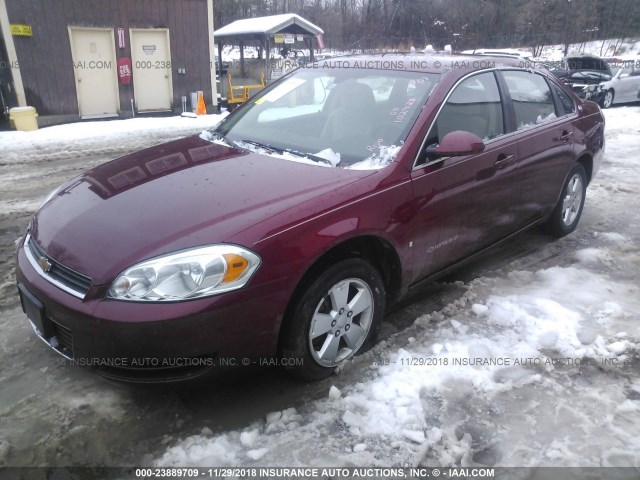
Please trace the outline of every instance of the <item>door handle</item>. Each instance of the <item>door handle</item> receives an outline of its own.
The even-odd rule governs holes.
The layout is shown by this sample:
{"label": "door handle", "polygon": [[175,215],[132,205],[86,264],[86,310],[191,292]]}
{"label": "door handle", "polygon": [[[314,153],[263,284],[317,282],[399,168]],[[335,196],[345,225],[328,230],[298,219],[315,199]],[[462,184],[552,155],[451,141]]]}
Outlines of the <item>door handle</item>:
{"label": "door handle", "polygon": [[573,134],[573,132],[568,132],[565,130],[566,131],[562,131],[562,133],[560,137],[560,139],[563,143],[567,143],[571,138]]}
{"label": "door handle", "polygon": [[509,155],[507,156],[503,154],[500,154],[494,165],[497,169],[501,169],[511,164],[515,161],[515,155]]}

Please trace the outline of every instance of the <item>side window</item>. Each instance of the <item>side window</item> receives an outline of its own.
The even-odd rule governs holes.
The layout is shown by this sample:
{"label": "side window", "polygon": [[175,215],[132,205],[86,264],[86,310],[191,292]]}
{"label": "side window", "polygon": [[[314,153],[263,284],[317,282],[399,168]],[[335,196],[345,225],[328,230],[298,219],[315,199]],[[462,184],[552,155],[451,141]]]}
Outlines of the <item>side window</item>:
{"label": "side window", "polygon": [[556,118],[555,108],[552,95],[546,80],[541,75],[526,71],[504,71],[503,73],[514,107],[517,130],[521,130],[527,128],[552,120]]}
{"label": "side window", "polygon": [[551,83],[552,87],[555,91],[556,95],[559,100],[558,111],[556,112],[559,116],[568,115],[574,113],[575,109],[575,105],[573,99],[561,88],[555,84]]}
{"label": "side window", "polygon": [[504,123],[499,92],[495,78],[493,73],[489,72],[472,76],[466,79],[458,85],[449,97],[439,114],[430,131],[427,145],[439,142],[447,133],[458,130],[470,132],[486,141],[504,133]]}

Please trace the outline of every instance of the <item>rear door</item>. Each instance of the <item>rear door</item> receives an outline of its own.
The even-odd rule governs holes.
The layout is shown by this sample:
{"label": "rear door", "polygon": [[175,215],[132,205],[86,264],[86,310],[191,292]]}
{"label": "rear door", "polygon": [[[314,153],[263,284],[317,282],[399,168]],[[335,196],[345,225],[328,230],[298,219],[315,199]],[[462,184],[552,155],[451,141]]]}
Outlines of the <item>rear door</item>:
{"label": "rear door", "polygon": [[573,122],[577,117],[575,102],[562,88],[538,73],[521,70],[505,70],[500,72],[504,80],[504,85],[510,99],[515,136],[517,140],[517,178],[513,208],[519,226],[524,226],[540,218],[556,204],[566,176],[575,161]]}

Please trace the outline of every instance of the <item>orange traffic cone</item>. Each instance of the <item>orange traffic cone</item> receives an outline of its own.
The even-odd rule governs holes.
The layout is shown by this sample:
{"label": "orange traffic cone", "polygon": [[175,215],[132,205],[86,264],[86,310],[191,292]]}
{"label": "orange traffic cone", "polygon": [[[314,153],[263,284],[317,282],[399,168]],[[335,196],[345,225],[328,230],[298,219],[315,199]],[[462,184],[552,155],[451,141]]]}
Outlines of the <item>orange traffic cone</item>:
{"label": "orange traffic cone", "polygon": [[204,100],[204,96],[202,92],[198,92],[198,101],[196,109],[196,114],[199,115],[206,115],[206,106]]}

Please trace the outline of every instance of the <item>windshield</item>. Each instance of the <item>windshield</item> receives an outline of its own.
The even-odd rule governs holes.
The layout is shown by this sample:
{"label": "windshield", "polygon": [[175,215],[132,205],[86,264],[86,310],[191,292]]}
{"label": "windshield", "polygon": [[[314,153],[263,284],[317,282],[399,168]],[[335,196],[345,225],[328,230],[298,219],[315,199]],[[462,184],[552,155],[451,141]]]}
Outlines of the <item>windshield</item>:
{"label": "windshield", "polygon": [[439,75],[420,72],[396,71],[352,68],[301,68],[282,80],[272,85],[250,99],[248,104],[223,121],[211,134],[210,140],[225,143],[259,153],[321,166],[360,169],[374,169],[383,168],[395,159]]}

